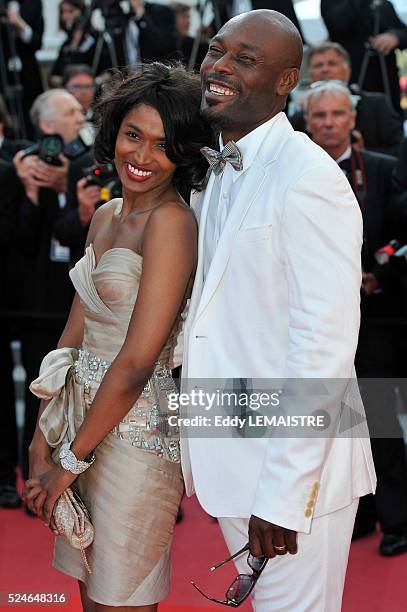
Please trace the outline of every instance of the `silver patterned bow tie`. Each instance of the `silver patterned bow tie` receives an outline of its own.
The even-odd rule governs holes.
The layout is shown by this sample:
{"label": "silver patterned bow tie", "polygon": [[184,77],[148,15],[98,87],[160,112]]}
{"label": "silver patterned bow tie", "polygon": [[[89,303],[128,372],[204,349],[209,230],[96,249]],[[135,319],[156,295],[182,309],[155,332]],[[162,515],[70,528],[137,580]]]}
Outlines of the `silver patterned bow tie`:
{"label": "silver patterned bow tie", "polygon": [[215,175],[220,175],[223,171],[227,162],[229,162],[235,170],[240,171],[243,169],[243,159],[240,151],[234,141],[229,141],[221,152],[220,152],[208,147],[204,147],[200,149],[201,152],[208,162]]}

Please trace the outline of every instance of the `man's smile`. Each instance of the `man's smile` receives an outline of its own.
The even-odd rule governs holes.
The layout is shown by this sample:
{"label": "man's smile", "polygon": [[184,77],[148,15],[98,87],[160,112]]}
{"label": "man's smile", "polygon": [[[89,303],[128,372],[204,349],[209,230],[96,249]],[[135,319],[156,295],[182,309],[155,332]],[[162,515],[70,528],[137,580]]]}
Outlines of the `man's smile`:
{"label": "man's smile", "polygon": [[234,88],[220,81],[208,79],[205,85],[204,97],[206,102],[211,105],[213,104],[226,103],[227,101],[235,99],[238,95],[238,91]]}

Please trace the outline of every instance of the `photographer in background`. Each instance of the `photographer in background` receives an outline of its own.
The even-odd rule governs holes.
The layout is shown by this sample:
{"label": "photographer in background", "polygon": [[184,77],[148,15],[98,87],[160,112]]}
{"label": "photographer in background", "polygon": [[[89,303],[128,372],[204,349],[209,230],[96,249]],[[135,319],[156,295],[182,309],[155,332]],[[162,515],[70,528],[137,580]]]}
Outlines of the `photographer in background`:
{"label": "photographer in background", "polygon": [[[361,91],[357,91],[356,99],[356,121],[355,128],[352,133],[353,145],[360,149],[366,149],[385,154],[397,156],[402,136],[402,125],[399,114],[392,107],[384,94]],[[351,67],[349,53],[338,43],[328,41],[310,49],[308,56],[308,74],[312,88],[314,83],[331,80],[339,81],[347,85],[351,75]],[[289,119],[295,130],[306,131],[304,113],[302,108]]]}
{"label": "photographer in background", "polygon": [[164,60],[174,56],[177,49],[175,22],[175,13],[171,8],[159,4],[147,3],[142,0],[129,0],[130,12],[126,17],[125,34],[125,51],[128,65],[133,69],[138,67],[143,61]]}
{"label": "photographer in background", "polygon": [[[69,65],[74,64],[85,64],[92,67],[94,62],[97,51],[97,47],[98,33],[91,26],[88,17],[87,7],[84,0],[62,0],[59,5],[59,20],[60,28],[67,34],[67,38],[62,45],[57,58],[51,70],[49,80],[51,86],[56,87],[61,86],[64,69]],[[101,74],[104,71],[112,67],[108,50],[104,41],[97,68],[97,74]]]}
{"label": "photographer in background", "polygon": [[[28,382],[37,377],[42,356],[55,347],[66,320],[73,296],[73,289],[69,279],[70,257],[69,249],[61,245],[55,237],[54,228],[66,204],[69,161],[62,153],[54,159],[49,155],[47,164],[37,155],[27,155],[22,150],[14,157],[14,163],[26,194],[21,203],[18,234],[18,243],[23,256],[21,276],[21,308],[29,316],[22,337],[23,360]],[[84,123],[83,111],[77,100],[65,90],[54,89],[46,92],[36,99],[31,110],[32,123],[43,140],[43,150],[46,136],[58,135],[66,146],[77,138]],[[23,476],[28,478],[28,462],[27,451],[36,423],[39,402],[27,389],[24,439],[23,444]]]}
{"label": "photographer in background", "polygon": [[[340,43],[348,52],[351,58],[352,68],[351,83],[358,82],[364,56],[366,52],[366,45],[370,45],[372,49],[376,51],[376,55],[370,58],[365,79],[361,88],[368,91],[384,91],[383,81],[381,73],[378,54],[385,56],[386,69],[388,76],[392,102],[396,111],[401,114],[399,77],[395,53],[395,49],[405,49],[407,45],[407,26],[399,18],[391,2],[387,0],[321,0],[321,14],[329,33],[329,38],[333,41]],[[379,23],[379,33],[373,37],[376,18]]]}
{"label": "photographer in background", "polygon": [[403,306],[399,280],[392,266],[377,264],[375,257],[376,251],[388,243],[395,235],[397,228],[388,205],[392,195],[392,173],[396,163],[396,158],[352,148],[350,135],[354,127],[356,118],[352,98],[346,86],[328,81],[309,93],[306,105],[307,128],[313,140],[327,152],[342,169],[348,179],[358,201],[363,216],[364,238],[362,249],[362,277],[361,324],[355,362],[357,376],[360,380],[361,391],[371,437],[372,450],[377,474],[377,488],[375,496],[371,495],[361,498],[355,525],[354,537],[374,532],[378,519],[383,533],[379,551],[384,556],[393,556],[407,551],[407,472],[403,434],[396,415],[394,386],[391,380],[386,385],[383,380],[405,376],[406,369],[402,330],[394,325],[393,319],[403,315]]}
{"label": "photographer in background", "polygon": [[[189,35],[190,28],[191,8],[188,4],[177,3],[170,6],[175,13],[176,42],[177,50],[176,58],[178,58],[188,67],[190,60],[195,44],[195,38]],[[208,50],[208,41],[202,36],[197,51],[193,69],[199,71],[202,62]]]}
{"label": "photographer in background", "polygon": [[[283,14],[294,23],[300,34],[304,44],[306,43],[302,31],[301,26],[296,14],[293,0],[217,0],[215,3],[221,26],[232,17],[251,10],[266,9],[274,10]],[[215,22],[213,22],[212,26],[215,30],[214,34],[216,33]]]}
{"label": "photographer in background", "polygon": [[83,255],[86,238],[91,220],[96,209],[101,203],[101,190],[99,186],[89,182],[85,175],[85,169],[92,167],[94,162],[93,157],[93,153],[89,151],[70,164],[68,176],[68,183],[67,204],[55,225],[55,236],[62,245],[68,247],[70,251],[71,263],[73,266]]}
{"label": "photographer in background", "polygon": [[[2,0],[0,6],[5,7],[6,16],[1,19],[1,26],[0,35],[3,43],[5,59],[7,63],[7,78],[10,85],[15,85],[15,73],[19,74],[19,79],[24,88],[22,98],[26,136],[31,139],[33,132],[29,115],[29,110],[34,100],[43,90],[39,67],[35,53],[41,48],[44,25],[41,0],[19,0],[21,2]],[[13,40],[16,54],[13,58]],[[3,82],[0,87],[5,87]]]}

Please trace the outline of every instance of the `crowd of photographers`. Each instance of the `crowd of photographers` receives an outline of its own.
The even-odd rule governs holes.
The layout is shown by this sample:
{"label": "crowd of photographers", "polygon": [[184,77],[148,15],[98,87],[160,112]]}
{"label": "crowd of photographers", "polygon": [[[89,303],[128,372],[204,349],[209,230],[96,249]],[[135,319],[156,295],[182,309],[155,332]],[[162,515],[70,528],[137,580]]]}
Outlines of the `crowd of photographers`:
{"label": "crowd of photographers", "polygon": [[[17,440],[10,340],[21,340],[23,362],[28,382],[36,377],[42,357],[56,346],[74,294],[67,272],[82,255],[88,227],[96,208],[112,197],[120,197],[121,188],[113,165],[95,166],[92,158],[93,112],[99,88],[111,78],[111,68],[126,66],[126,71],[137,70],[140,62],[150,60],[180,60],[197,69],[206,53],[208,37],[229,17],[242,10],[268,7],[281,11],[298,23],[291,0],[219,0],[214,3],[214,21],[201,30],[198,41],[190,36],[190,7],[180,4],[165,6],[130,0],[127,14],[115,0],[104,0],[86,5],[82,0],[61,0],[59,7],[60,26],[67,36],[48,74],[44,93],[35,53],[41,46],[43,23],[41,0],[27,0],[19,2],[0,2],[0,18],[4,45],[0,46],[1,86],[8,104],[0,103],[0,252],[3,269],[0,303],[0,376],[3,405],[0,422],[0,507],[18,507],[22,502],[16,490]],[[407,47],[407,27],[397,16],[390,2],[355,0],[321,0],[321,10],[332,40],[309,49],[304,66],[305,87],[299,87],[286,107],[293,128],[305,132],[341,166],[357,198],[364,220],[362,303],[362,321],[356,364],[358,377],[373,379],[407,378],[407,266],[404,246],[407,242],[407,139],[403,137],[403,117],[394,51]],[[383,534],[379,552],[388,556],[407,551],[407,471],[402,433],[396,415],[394,385],[381,385],[379,390],[367,383],[362,390],[371,431],[378,420],[378,430],[373,432],[373,449],[378,478],[378,493],[360,505],[354,537],[373,531],[378,520]],[[28,391],[25,398],[25,420],[22,460],[23,477],[28,478],[28,447],[37,420],[38,402]],[[106,22],[103,30],[95,29],[91,18],[98,7]],[[363,63],[365,75],[359,79]]]}

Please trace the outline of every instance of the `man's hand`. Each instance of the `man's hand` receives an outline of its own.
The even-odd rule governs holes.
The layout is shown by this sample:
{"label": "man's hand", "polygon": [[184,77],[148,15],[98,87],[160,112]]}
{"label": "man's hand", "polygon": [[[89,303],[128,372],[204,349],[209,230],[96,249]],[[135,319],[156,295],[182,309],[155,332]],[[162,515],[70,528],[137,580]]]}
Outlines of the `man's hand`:
{"label": "man's hand", "polygon": [[95,185],[87,186],[87,178],[81,178],[77,184],[77,196],[79,204],[79,216],[81,224],[85,227],[89,224],[95,211],[96,206],[100,201],[100,188]]}
{"label": "man's hand", "polygon": [[28,156],[23,159],[24,154],[24,150],[17,152],[13,159],[13,162],[16,172],[24,187],[27,196],[34,204],[38,204],[38,193],[40,185],[36,178],[35,173],[39,159],[37,155],[32,155]]}
{"label": "man's hand", "polygon": [[371,273],[367,273],[363,272],[362,275],[362,287],[366,295],[368,296],[372,295],[375,290],[379,288],[379,284],[375,276]]}
{"label": "man's hand", "polygon": [[8,9],[7,14],[7,19],[9,23],[15,26],[18,30],[23,31],[27,28],[27,24],[21,16],[18,3],[16,2],[11,2]]}
{"label": "man's hand", "polygon": [[61,166],[55,166],[48,164],[37,158],[37,164],[35,170],[35,175],[41,187],[52,189],[58,193],[66,193],[68,188],[68,177],[69,161],[63,154],[59,154],[59,158],[62,164]]}
{"label": "man's hand", "polygon": [[374,49],[380,53],[384,55],[388,55],[391,51],[398,47],[400,43],[399,39],[395,33],[391,32],[386,32],[370,38],[369,41]]}
{"label": "man's hand", "polygon": [[36,204],[38,204],[38,190],[41,188],[48,188],[60,193],[67,193],[69,160],[62,154],[58,157],[63,165],[56,167],[41,161],[37,155],[29,155],[23,159],[24,153],[23,149],[14,156],[13,161],[17,174],[22,182],[24,186],[27,196]]}
{"label": "man's hand", "polygon": [[249,522],[249,539],[250,551],[253,556],[260,557],[274,558],[277,555],[284,555],[288,552],[291,554],[297,554],[297,532],[290,530],[268,522],[258,517],[252,515]]}

